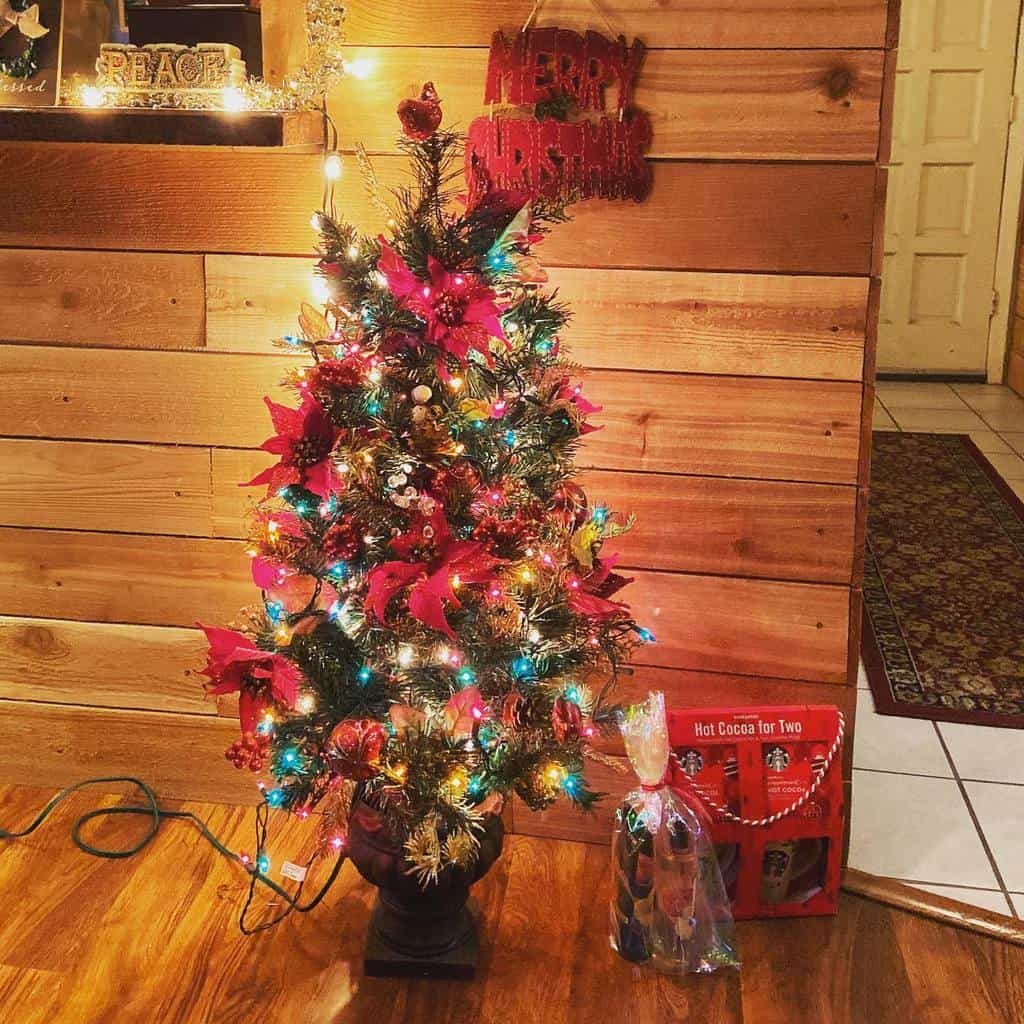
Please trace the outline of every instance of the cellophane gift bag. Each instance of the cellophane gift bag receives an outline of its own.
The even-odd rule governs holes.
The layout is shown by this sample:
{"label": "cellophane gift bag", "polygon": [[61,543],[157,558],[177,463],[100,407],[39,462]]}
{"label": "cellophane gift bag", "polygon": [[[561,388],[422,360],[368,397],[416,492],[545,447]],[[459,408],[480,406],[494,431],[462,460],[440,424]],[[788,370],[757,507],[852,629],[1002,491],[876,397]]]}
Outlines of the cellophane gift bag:
{"label": "cellophane gift bag", "polygon": [[713,972],[721,967],[740,965],[734,946],[732,916],[705,814],[681,792],[667,785],[670,750],[663,693],[651,693],[645,702],[625,710],[619,721],[627,752],[641,785],[626,796],[617,811],[612,840],[613,897],[611,905],[611,946],[627,961],[651,964],[659,970],[676,974]]}

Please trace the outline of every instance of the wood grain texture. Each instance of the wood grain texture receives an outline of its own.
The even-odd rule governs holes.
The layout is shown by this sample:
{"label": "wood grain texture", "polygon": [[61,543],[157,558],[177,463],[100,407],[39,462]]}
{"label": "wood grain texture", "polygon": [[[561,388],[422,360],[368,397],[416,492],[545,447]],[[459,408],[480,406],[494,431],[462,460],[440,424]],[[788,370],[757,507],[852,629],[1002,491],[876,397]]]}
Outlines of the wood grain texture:
{"label": "wood grain texture", "polygon": [[262,41],[263,79],[274,86],[281,85],[289,72],[301,67],[308,55],[305,27],[305,5],[299,0],[263,0],[259,3]]}
{"label": "wood grain texture", "polygon": [[[605,429],[587,437],[582,464],[610,468],[846,483],[856,481],[861,386],[849,383],[595,371],[587,375],[588,396],[605,407],[599,418]],[[270,432],[266,409],[257,398],[265,393],[280,398],[276,385],[289,361],[277,357],[253,358],[235,354],[50,348],[24,345],[0,347],[0,385],[9,397],[0,410],[0,435],[83,438],[157,443],[251,447],[263,442]],[[229,394],[240,397],[231,417],[224,417],[224,401]],[[111,417],[111,401],[131,414]]]}
{"label": "wood grain texture", "polygon": [[210,452],[200,448],[187,449],[159,446],[0,438],[0,524],[7,526],[58,527],[91,530],[128,529],[139,532],[204,535],[211,533]]}
{"label": "wood grain texture", "polygon": [[[820,160],[874,161],[878,146],[883,55],[880,51],[834,50],[654,50],[646,56],[638,82],[634,103],[650,116],[653,133],[648,158]],[[398,153],[394,123],[378,114],[392,108],[405,96],[416,95],[425,77],[433,80],[441,94],[447,119],[464,126],[481,114],[488,57],[487,49],[419,47],[345,47],[349,58],[371,63],[374,72],[366,79],[344,78],[328,96],[328,107],[337,122],[348,126],[346,134],[374,153]],[[607,101],[614,110],[614,90]]]}
{"label": "wood grain texture", "polygon": [[984,934],[1018,946],[1024,946],[1024,924],[1005,915],[922,890],[894,879],[875,876],[852,868],[846,868],[843,873],[843,887],[846,891],[858,894],[890,906],[926,915],[940,922],[978,934]]}
{"label": "wood grain texture", "polygon": [[[865,279],[604,269],[553,267],[549,284],[573,310],[573,319],[562,335],[575,359],[590,367],[818,379],[860,380],[863,360],[867,283]],[[312,277],[312,263],[309,259],[208,255],[205,262],[207,343],[212,350],[267,353],[270,340],[295,330],[297,302],[308,292]]]}
{"label": "wood grain texture", "polygon": [[843,684],[847,677],[847,647],[849,623],[848,588],[842,587],[644,572],[638,572],[629,590],[622,595],[637,611],[642,623],[654,632],[658,643],[640,648],[633,657],[636,664],[779,677]]}
{"label": "wood grain texture", "polygon": [[0,698],[76,704],[112,708],[145,708],[213,715],[215,706],[204,698],[197,669],[203,665],[203,636],[194,630],[8,617],[0,617]]}
{"label": "wood grain texture", "polygon": [[20,779],[45,779],[52,786],[67,786],[91,777],[124,775],[140,776],[164,798],[199,799],[237,804],[255,804],[259,798],[252,774],[234,769],[224,760],[223,751],[238,737],[238,723],[211,715],[150,712],[8,700],[0,700],[0,782],[12,783]]}
{"label": "wood grain texture", "polygon": [[[638,651],[634,659],[641,664],[841,683],[845,673],[848,618],[847,591],[844,587],[656,572],[637,570],[626,597],[659,641]],[[26,594],[0,603],[0,609],[18,610],[34,607],[37,614],[103,619],[115,623],[154,623],[183,627],[197,622],[226,622],[236,619],[242,606],[259,603],[258,591],[249,583],[249,566],[240,545],[231,541],[58,533],[19,533],[2,560],[19,581],[27,576]],[[111,645],[120,634],[129,638],[121,658],[129,658],[139,632],[110,635]],[[133,585],[123,584],[125,564],[132,564]],[[174,679],[175,666],[152,668]]]}
{"label": "wood grain texture", "polygon": [[[321,205],[321,157],[269,151],[10,143],[0,153],[0,176],[17,176],[28,191],[0,224],[0,246],[257,253],[302,255],[310,251],[309,211]],[[544,261],[552,265],[864,274],[870,269],[874,167],[863,165],[664,162],[657,167],[652,195],[642,204],[593,200],[575,205],[573,220],[545,241]],[[362,230],[379,231],[383,217],[370,205],[351,159],[336,196],[338,208]],[[373,162],[384,188],[406,179],[405,158],[384,155]],[[31,190],[59,180],[64,186],[32,197]]]}
{"label": "wood grain texture", "polygon": [[192,626],[196,621],[213,622],[237,618],[243,606],[256,604],[260,597],[249,576],[249,560],[237,541],[194,541],[186,538],[129,534],[108,534],[73,530],[0,528],[0,569],[13,584],[0,599],[0,615],[36,615],[57,619],[77,619],[95,622],[126,622],[157,626],[171,625]]}
{"label": "wood grain texture", "polygon": [[80,252],[22,249],[0,250],[0,328],[4,341],[19,341],[78,346],[89,345],[148,348],[202,348],[205,343],[205,300],[202,256],[178,254]]}
{"label": "wood grain texture", "polygon": [[843,483],[856,481],[861,388],[859,384],[652,374],[597,371],[586,375],[586,395],[604,407],[596,421],[605,429],[588,436],[583,446],[580,463],[604,468]]}
{"label": "wood grain texture", "polygon": [[[502,857],[474,890],[482,942],[481,970],[473,983],[364,978],[361,951],[375,893],[347,864],[327,900],[315,912],[251,939],[236,930],[248,879],[239,867],[196,839],[189,826],[171,821],[143,853],[125,863],[87,859],[71,846],[59,819],[0,858],[0,879],[6,891],[27,892],[0,926],[0,992],[19,995],[17,1024],[67,1024],[123,1018],[149,1021],[300,1020],[315,1024],[361,1024],[365,1021],[552,1024],[577,1020],[654,1021],[706,1021],[710,1024],[774,1024],[797,1021],[819,1024],[898,1024],[947,1020],[965,1024],[1008,1024],[1024,1015],[1024,994],[1020,987],[1024,950],[989,936],[972,934],[908,912],[844,892],[836,918],[739,923],[737,938],[745,963],[744,970],[682,980],[635,968],[607,949],[607,902],[612,890],[607,850],[518,835],[508,837]],[[251,846],[251,811],[205,803],[172,804],[197,813],[234,851]],[[0,799],[21,825],[54,791],[6,787]],[[289,820],[275,830],[274,852],[281,859],[307,847],[311,825]],[[101,834],[110,845],[125,845],[137,835],[138,823],[121,816],[104,821]],[[124,794],[106,798],[76,793],[65,813],[70,819],[93,807],[131,801]],[[933,974],[926,970],[933,950],[938,966]],[[971,975],[969,982],[956,981],[955,970]]]}
{"label": "wood grain texture", "polygon": [[[885,45],[887,0],[663,0],[610,0],[600,6],[615,32],[642,38],[652,47],[719,48],[881,47]],[[497,11],[488,0],[467,0],[455,6],[439,0],[418,0],[414,5],[400,0],[377,0],[372,4],[353,6],[346,22],[346,38],[351,44],[407,46],[413,41],[423,46],[487,46],[497,26],[512,34],[522,28],[534,6],[531,0],[510,0]],[[601,16],[588,0],[548,0],[538,12],[536,23],[584,31],[592,28],[607,32]]]}
{"label": "wood grain texture", "polygon": [[850,580],[855,506],[855,491],[846,487],[761,481],[629,473],[591,470],[580,481],[594,502],[638,515],[635,529],[610,544],[608,549],[621,552],[623,566],[702,573],[823,582],[846,582]]}

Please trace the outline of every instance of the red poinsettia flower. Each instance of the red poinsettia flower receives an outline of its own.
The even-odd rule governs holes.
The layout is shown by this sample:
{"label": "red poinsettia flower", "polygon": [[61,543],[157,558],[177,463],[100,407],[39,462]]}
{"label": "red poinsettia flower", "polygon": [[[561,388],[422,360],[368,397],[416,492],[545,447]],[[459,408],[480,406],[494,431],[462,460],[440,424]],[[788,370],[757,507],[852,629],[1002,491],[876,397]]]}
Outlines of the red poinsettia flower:
{"label": "red poinsettia flower", "polygon": [[[381,255],[378,265],[392,294],[408,309],[426,323],[425,341],[464,364],[471,349],[478,351],[489,363],[493,362],[490,350],[490,338],[496,338],[509,346],[500,320],[501,308],[497,305],[495,292],[474,273],[448,270],[432,256],[428,258],[429,282],[417,278],[393,248],[380,237]],[[438,372],[443,377],[448,377],[442,358],[438,359]]]}
{"label": "red poinsettia flower", "polygon": [[606,559],[595,559],[593,569],[582,577],[570,577],[568,605],[575,612],[588,618],[603,620],[613,619],[628,612],[629,605],[607,599],[634,580],[611,572],[619,556],[614,555]]}
{"label": "red poinsettia flower", "polygon": [[279,462],[263,471],[242,486],[268,485],[268,493],[272,494],[284,487],[296,484],[324,498],[341,488],[341,479],[335,471],[331,458],[331,452],[341,432],[334,424],[319,401],[307,395],[298,409],[291,409],[264,397],[277,433],[261,445],[262,449],[280,457]]}
{"label": "red poinsettia flower", "polygon": [[439,502],[430,516],[417,515],[406,533],[392,539],[389,546],[402,560],[389,561],[376,566],[368,575],[368,589],[365,604],[367,611],[384,623],[388,603],[400,591],[408,587],[407,608],[414,618],[454,639],[455,635],[445,617],[444,606],[461,607],[454,591],[454,584],[487,583],[495,578],[494,568],[503,561],[489,554],[485,544],[478,541],[455,541],[453,537]]}
{"label": "red poinsettia flower", "polygon": [[571,384],[569,378],[562,379],[555,395],[555,407],[561,407],[567,409],[575,422],[579,425],[579,431],[581,435],[603,429],[585,422],[587,416],[601,412],[603,407],[592,403],[583,396],[581,384]]}
{"label": "red poinsettia flower", "polygon": [[212,695],[239,692],[239,717],[243,734],[254,732],[260,712],[276,703],[293,706],[303,679],[302,673],[290,660],[279,654],[258,649],[250,638],[237,631],[216,627],[206,627],[199,624],[205,633],[209,644],[206,667],[201,672],[211,680],[206,691]]}

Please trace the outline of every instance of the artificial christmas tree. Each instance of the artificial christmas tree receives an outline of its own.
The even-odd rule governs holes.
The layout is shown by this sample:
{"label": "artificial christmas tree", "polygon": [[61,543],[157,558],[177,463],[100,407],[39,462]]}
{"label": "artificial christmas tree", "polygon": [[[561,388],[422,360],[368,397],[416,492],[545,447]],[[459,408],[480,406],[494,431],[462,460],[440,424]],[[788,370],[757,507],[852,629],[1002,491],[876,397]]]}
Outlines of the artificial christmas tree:
{"label": "artificial christmas tree", "polygon": [[[585,783],[586,742],[607,716],[606,692],[633,644],[653,639],[612,596],[626,583],[600,546],[630,525],[604,506],[591,506],[574,478],[573,458],[597,408],[584,398],[557,337],[570,312],[541,287],[546,279],[531,250],[563,213],[549,202],[489,188],[479,179],[461,199],[452,193],[460,140],[438,129],[437,95],[429,84],[420,98],[399,108],[415,182],[392,196],[387,237],[365,238],[326,211],[316,215],[327,307],[302,309],[301,336],[281,343],[305,349],[314,362],[287,378],[299,397],[297,409],[267,401],[275,434],[262,446],[279,460],[248,483],[268,489],[254,516],[249,554],[264,603],[245,633],[210,628],[210,692],[238,692],[242,737],[227,753],[234,764],[274,775],[265,805],[303,815],[319,810],[323,848],[348,852],[364,875],[383,888],[376,926],[405,956],[437,955],[465,940],[467,888],[501,851],[501,803],[514,793],[535,810],[563,797],[585,809],[598,797]],[[417,919],[430,922],[429,934],[415,938]]]}

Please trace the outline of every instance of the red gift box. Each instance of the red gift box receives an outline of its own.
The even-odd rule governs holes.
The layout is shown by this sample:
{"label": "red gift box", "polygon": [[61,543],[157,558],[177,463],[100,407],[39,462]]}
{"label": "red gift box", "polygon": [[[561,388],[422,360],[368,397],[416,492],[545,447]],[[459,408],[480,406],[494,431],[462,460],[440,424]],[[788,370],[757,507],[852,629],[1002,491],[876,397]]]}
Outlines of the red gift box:
{"label": "red gift box", "polygon": [[671,784],[684,793],[698,796],[711,817],[713,838],[735,919],[835,914],[838,904],[844,816],[844,800],[840,765],[844,723],[840,711],[834,706],[786,706],[730,709],[692,709],[667,712],[669,739],[673,751]]}

